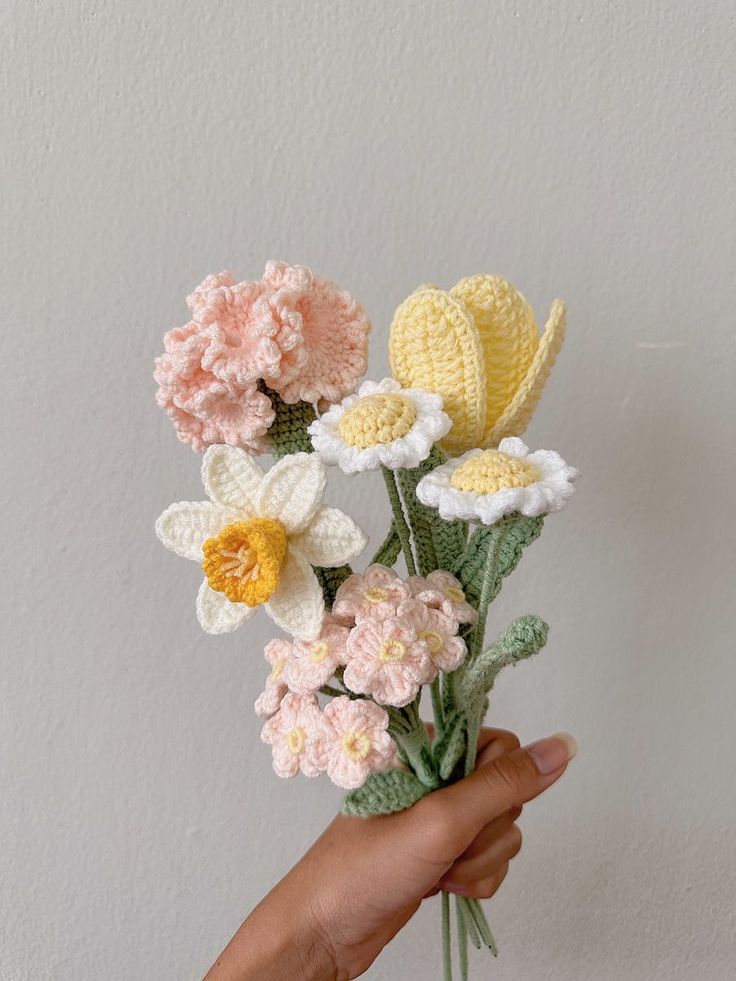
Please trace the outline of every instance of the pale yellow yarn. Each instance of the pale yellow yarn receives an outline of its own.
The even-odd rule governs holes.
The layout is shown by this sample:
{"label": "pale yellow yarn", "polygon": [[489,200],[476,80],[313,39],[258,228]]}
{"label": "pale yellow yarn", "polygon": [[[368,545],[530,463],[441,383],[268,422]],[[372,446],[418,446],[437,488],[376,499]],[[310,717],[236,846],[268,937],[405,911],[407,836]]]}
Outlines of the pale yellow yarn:
{"label": "pale yellow yarn", "polygon": [[416,410],[411,400],[399,394],[391,393],[380,393],[363,397],[346,411],[338,425],[338,432],[347,445],[361,450],[378,445],[390,443],[408,434],[416,420]]}
{"label": "pale yellow yarn", "polygon": [[448,292],[424,284],[399,306],[392,322],[389,343],[390,362],[393,375],[405,387],[418,387],[440,394],[453,426],[441,446],[453,456],[472,448],[496,446],[503,437],[522,434],[529,423],[564,336],[565,309],[563,301],[555,300],[541,339],[530,305],[510,283],[498,276],[478,275],[462,279]]}
{"label": "pale yellow yarn", "polygon": [[482,346],[472,316],[461,301],[436,287],[422,286],[408,297],[397,309],[392,323],[389,342],[389,356],[393,376],[406,388],[418,387],[442,395],[444,411],[452,418],[453,426],[442,445],[451,453],[459,453],[470,446],[478,446],[482,438],[485,418],[486,376]]}
{"label": "pale yellow yarn", "polygon": [[539,480],[541,475],[539,469],[533,464],[493,449],[488,449],[482,453],[472,456],[456,469],[452,475],[450,482],[453,487],[461,491],[477,494],[492,494],[503,488],[512,488],[525,487]]}

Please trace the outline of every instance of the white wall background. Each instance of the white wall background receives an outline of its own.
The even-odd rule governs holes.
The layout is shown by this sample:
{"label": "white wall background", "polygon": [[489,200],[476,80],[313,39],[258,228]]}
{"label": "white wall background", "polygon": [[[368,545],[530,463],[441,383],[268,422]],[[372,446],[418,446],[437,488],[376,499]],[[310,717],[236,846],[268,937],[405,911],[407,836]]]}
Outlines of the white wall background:
{"label": "white wall background", "polygon": [[[509,981],[724,981],[733,977],[735,841],[733,588],[734,584],[734,226],[734,5],[651,0],[536,2],[185,2],[14,2],[2,6],[5,119],[2,290],[2,787],[0,797],[0,978],[4,981],[170,981],[199,978],[246,912],[314,838],[338,805],[339,793],[326,782],[276,780],[251,707],[265,672],[260,654],[269,623],[217,640],[200,633],[193,614],[198,571],[163,550],[152,534],[153,518],[172,500],[199,497],[198,461],[154,404],[151,370],[164,330],[185,320],[184,296],[206,273],[229,266],[242,278],[256,277],[269,256],[309,264],[361,297],[375,325],[371,372],[385,370],[387,325],[395,306],[421,281],[446,284],[475,271],[501,272],[522,288],[542,316],[556,294],[569,302],[569,337],[530,433],[530,443],[557,447],[586,474],[573,506],[550,522],[498,601],[497,623],[534,609],[553,623],[544,655],[502,679],[492,717],[530,739],[566,727],[580,738],[580,756],[564,780],[524,814],[525,847],[491,910],[503,957],[493,965],[475,957],[475,977]],[[368,973],[373,980],[437,977],[437,909],[430,903]],[[387,520],[377,482],[350,483],[355,512],[377,538]]]}

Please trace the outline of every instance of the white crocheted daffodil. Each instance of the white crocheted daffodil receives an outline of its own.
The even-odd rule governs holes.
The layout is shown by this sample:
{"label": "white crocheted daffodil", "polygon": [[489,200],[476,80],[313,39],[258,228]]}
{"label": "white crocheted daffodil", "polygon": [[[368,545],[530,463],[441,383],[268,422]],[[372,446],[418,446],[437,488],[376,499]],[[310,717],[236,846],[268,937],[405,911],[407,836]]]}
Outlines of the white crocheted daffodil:
{"label": "white crocheted daffodil", "polygon": [[336,567],[355,558],[364,548],[368,540],[355,521],[339,509],[322,507],[326,478],[324,466],[316,454],[298,453],[284,457],[265,473],[243,449],[215,444],[206,451],[202,465],[202,479],[209,501],[173,503],[156,521],[156,532],[162,543],[176,554],[201,563],[205,576],[196,601],[198,621],[206,632],[214,634],[230,632],[251,618],[261,604],[277,625],[298,639],[311,640],[319,633],[325,610],[323,595],[312,566]]}
{"label": "white crocheted daffodil", "polygon": [[516,512],[531,517],[561,510],[574,492],[573,482],[579,477],[579,471],[567,465],[559,454],[550,450],[531,451],[520,438],[511,437],[501,440],[498,449],[474,449],[438,467],[424,477],[417,486],[417,496],[423,504],[437,509],[444,520],[461,519],[491,525],[505,515]]}
{"label": "white crocheted daffodil", "polygon": [[451,426],[451,419],[442,409],[442,397],[420,389],[406,389],[393,379],[387,378],[379,382],[367,381],[362,383],[357,393],[332,406],[317,420],[310,425],[309,431],[315,450],[326,463],[338,466],[346,475],[376,469],[382,466],[392,470],[415,467],[428,457],[433,445],[447,434]]}

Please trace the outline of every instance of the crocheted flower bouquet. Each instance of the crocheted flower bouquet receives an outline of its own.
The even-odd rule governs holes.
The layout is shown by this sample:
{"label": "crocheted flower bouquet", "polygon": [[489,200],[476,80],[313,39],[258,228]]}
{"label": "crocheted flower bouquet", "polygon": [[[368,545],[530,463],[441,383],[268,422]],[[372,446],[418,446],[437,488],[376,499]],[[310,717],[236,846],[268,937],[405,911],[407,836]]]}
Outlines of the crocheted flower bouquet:
{"label": "crocheted flower bouquet", "polygon": [[[207,633],[232,632],[263,608],[285,635],[269,642],[264,651],[270,672],[255,705],[279,777],[327,775],[347,792],[343,812],[364,817],[407,809],[433,790],[460,779],[474,769],[477,737],[498,671],[541,650],[548,627],[537,615],[521,616],[489,644],[484,637],[489,606],[528,545],[540,535],[545,514],[560,510],[572,495],[577,472],[552,450],[530,451],[521,439],[564,337],[564,304],[556,300],[541,337],[530,306],[513,286],[497,276],[466,277],[448,292],[422,285],[399,306],[390,328],[391,379],[359,382],[366,368],[370,324],[355,298],[303,267],[270,261],[261,280],[239,283],[227,272],[207,277],[186,300],[193,319],[165,336],[165,352],[156,362],[157,397],[183,442],[204,453],[201,474],[208,501],[173,503],[158,519],[155,530],[166,548],[200,564],[205,575],[196,600],[197,618]],[[348,565],[365,551],[367,538],[349,514],[323,503],[328,465],[350,474],[381,469],[392,514],[385,539],[362,573]],[[479,902],[456,897],[456,920],[462,977],[467,977],[467,942],[497,950]],[[441,897],[446,978],[450,971],[449,895]],[[435,730],[430,734],[418,712],[425,686],[431,699]],[[254,459],[263,452],[278,460],[266,471]],[[407,576],[392,568],[403,556]]]}

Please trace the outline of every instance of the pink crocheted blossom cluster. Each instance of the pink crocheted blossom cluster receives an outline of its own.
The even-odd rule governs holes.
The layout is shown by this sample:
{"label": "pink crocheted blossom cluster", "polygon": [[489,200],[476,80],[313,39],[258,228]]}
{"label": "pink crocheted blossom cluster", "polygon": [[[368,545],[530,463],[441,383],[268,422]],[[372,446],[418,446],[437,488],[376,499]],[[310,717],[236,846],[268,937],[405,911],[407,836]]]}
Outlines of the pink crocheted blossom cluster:
{"label": "pink crocheted blossom cluster", "polygon": [[[310,776],[324,771],[341,787],[351,789],[360,786],[369,774],[395,766],[395,746],[388,732],[389,715],[383,706],[404,707],[416,698],[422,685],[431,683],[441,671],[450,672],[461,666],[466,654],[466,644],[459,634],[460,624],[473,622],[477,613],[465,599],[460,583],[449,573],[439,572],[403,580],[391,569],[374,563],[365,573],[352,575],[339,587],[331,614],[326,615],[321,632],[315,641],[272,640],[263,653],[272,669],[263,692],[256,701],[256,712],[267,719],[261,737],[273,747],[274,768],[279,776],[290,776],[300,771]],[[367,697],[338,696],[321,711],[316,696],[337,674],[348,693]]]}
{"label": "pink crocheted blossom cluster", "polygon": [[158,384],[157,401],[170,417],[181,440],[200,452],[213,443],[228,443],[258,454],[267,448],[265,436],[275,417],[272,405],[260,382],[277,392],[286,403],[339,401],[353,391],[366,368],[370,325],[361,307],[351,295],[304,267],[269,261],[261,281],[237,282],[228,271],[208,276],[186,299],[193,318],[186,325],[170,330],[164,338],[165,352],[157,359],[154,377]]}

